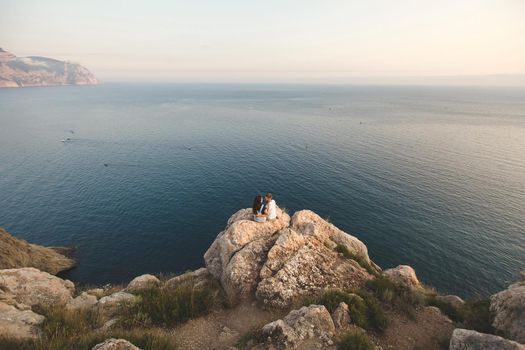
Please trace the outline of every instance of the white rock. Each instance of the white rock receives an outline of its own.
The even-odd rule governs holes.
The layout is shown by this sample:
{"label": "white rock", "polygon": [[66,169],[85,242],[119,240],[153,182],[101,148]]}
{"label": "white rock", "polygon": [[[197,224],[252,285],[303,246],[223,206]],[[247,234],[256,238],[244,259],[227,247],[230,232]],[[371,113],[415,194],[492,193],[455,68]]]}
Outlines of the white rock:
{"label": "white rock", "polygon": [[65,305],[71,300],[75,289],[74,284],[70,281],[62,279],[45,272],[40,271],[34,268],[22,268],[18,269],[8,269],[0,270],[0,299],[12,303],[14,302],[24,304],[32,307],[37,306],[42,308],[46,308]]}
{"label": "white rock", "polygon": [[519,282],[507,287],[509,288],[496,294],[491,297],[490,309],[495,315],[493,323],[494,328],[500,331],[508,338],[521,343],[525,343],[525,282]]}
{"label": "white rock", "polygon": [[277,320],[266,325],[262,329],[263,336],[267,338],[267,343],[275,344],[281,347],[296,346],[305,340],[314,338],[319,339],[327,344],[335,334],[335,326],[331,317],[328,311],[324,306],[316,305],[312,305],[296,310],[292,310],[283,320]]}
{"label": "white rock", "polygon": [[156,277],[150,274],[144,274],[133,279],[127,286],[124,291],[131,293],[136,293],[148,289],[152,288],[157,287],[161,284],[160,280]]}
{"label": "white rock", "polygon": [[108,339],[102,343],[96,345],[91,349],[94,350],[140,350],[140,349],[128,341],[124,339],[118,339],[110,338],[112,339]]}
{"label": "white rock", "polygon": [[493,335],[480,333],[472,330],[460,329],[454,329],[450,343],[449,350],[525,350],[525,346],[513,341],[505,339],[501,337]]}

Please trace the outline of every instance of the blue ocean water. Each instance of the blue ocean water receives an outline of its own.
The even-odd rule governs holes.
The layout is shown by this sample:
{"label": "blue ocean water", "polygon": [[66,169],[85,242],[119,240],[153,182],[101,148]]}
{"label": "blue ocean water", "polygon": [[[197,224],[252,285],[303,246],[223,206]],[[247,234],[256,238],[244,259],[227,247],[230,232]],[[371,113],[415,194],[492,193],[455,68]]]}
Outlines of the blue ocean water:
{"label": "blue ocean water", "polygon": [[0,89],[0,225],[16,236],[43,245],[78,245],[79,266],[65,275],[69,279],[91,284],[126,281],[142,273],[179,272],[203,266],[202,256],[233,211],[249,206],[256,193],[273,192],[279,204],[291,212],[308,207],[366,243],[372,258],[383,268],[404,264],[413,265],[422,280],[442,292],[466,296],[487,295],[506,286],[525,265],[525,89],[509,88],[240,85],[143,84],[104,84],[98,86]]}

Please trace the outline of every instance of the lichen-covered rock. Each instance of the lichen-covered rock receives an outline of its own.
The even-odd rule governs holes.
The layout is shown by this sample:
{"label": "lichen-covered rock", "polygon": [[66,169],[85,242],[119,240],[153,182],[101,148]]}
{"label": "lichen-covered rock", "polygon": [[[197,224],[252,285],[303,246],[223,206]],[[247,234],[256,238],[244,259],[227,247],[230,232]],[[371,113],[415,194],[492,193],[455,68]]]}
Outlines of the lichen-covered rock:
{"label": "lichen-covered rock", "polygon": [[83,292],[78,296],[71,300],[70,300],[66,306],[68,309],[73,310],[86,309],[95,306],[97,303],[97,297],[93,295]]}
{"label": "lichen-covered rock", "polygon": [[291,311],[284,319],[275,321],[265,325],[262,329],[263,336],[267,338],[267,343],[271,343],[281,347],[285,347],[298,346],[302,341],[314,338],[318,339],[323,343],[333,343],[331,339],[335,334],[335,326],[328,310],[323,305],[310,305],[310,306]]}
{"label": "lichen-covered rock", "polygon": [[494,314],[493,326],[508,338],[521,343],[525,343],[525,282],[518,282],[508,287],[509,288],[496,294],[491,297],[490,309]]}
{"label": "lichen-covered rock", "polygon": [[135,293],[159,286],[161,284],[160,280],[156,277],[150,274],[144,274],[133,279],[128,285],[125,289],[125,291],[131,293]]}
{"label": "lichen-covered rock", "polygon": [[436,300],[449,304],[455,308],[459,308],[460,307],[465,303],[463,299],[458,296],[454,295],[447,295],[441,296],[443,295],[437,295],[435,298]]}
{"label": "lichen-covered rock", "polygon": [[253,222],[251,208],[240,210],[229,219],[225,230],[220,233],[205,254],[204,257],[207,270],[216,278],[221,281],[221,285],[231,299],[239,300],[248,297],[255,289],[260,269],[265,259],[266,253],[275,239],[276,232],[289,225],[290,217],[278,208],[277,213],[277,219],[263,223]]}
{"label": "lichen-covered rock", "polygon": [[422,287],[416,275],[415,270],[411,266],[405,265],[399,265],[397,267],[385,270],[384,274],[391,279],[396,282],[411,288],[420,288]]}
{"label": "lichen-covered rock", "polygon": [[21,268],[19,269],[8,269],[0,270],[0,300],[10,304],[20,303],[32,307],[36,306],[42,308],[46,308],[66,305],[71,300],[75,289],[74,284],[70,281],[61,279],[46,272],[40,271],[34,268]]}
{"label": "lichen-covered rock", "polygon": [[267,255],[267,260],[261,270],[261,280],[258,284],[256,292],[256,298],[266,304],[277,307],[287,307],[300,298],[317,294],[325,288],[338,288],[343,289],[358,288],[373,277],[355,261],[343,257],[316,235],[300,233],[292,229],[286,229],[279,232],[279,237]]}
{"label": "lichen-covered rock", "polygon": [[332,318],[336,329],[343,329],[347,327],[350,323],[351,322],[348,305],[344,302],[341,302],[332,314]]}
{"label": "lichen-covered rock", "polygon": [[460,329],[454,329],[450,342],[449,350],[525,350],[525,346],[513,341],[494,335],[480,333],[472,330]]}
{"label": "lichen-covered rock", "polygon": [[318,237],[324,244],[340,244],[346,247],[350,252],[363,258],[366,262],[370,263],[370,259],[368,255],[368,251],[366,245],[357,238],[346,233],[338,228],[334,225],[328,222],[312,211],[308,210],[301,210],[294,214],[291,220],[291,228],[306,235],[313,235]]}
{"label": "lichen-covered rock", "polygon": [[0,337],[20,339],[28,339],[37,337],[39,333],[39,327],[45,319],[45,317],[30,310],[20,310],[10,305],[0,302]]}
{"label": "lichen-covered rock", "polygon": [[110,338],[112,339],[108,339],[102,343],[96,345],[91,349],[94,350],[140,350],[140,349],[128,341],[124,339],[118,339]]}

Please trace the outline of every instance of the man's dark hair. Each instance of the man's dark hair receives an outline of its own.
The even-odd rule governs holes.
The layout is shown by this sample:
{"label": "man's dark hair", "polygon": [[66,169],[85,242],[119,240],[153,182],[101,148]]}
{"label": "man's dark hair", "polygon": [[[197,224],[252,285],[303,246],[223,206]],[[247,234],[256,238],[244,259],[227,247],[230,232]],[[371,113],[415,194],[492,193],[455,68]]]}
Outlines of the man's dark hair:
{"label": "man's dark hair", "polygon": [[266,193],[266,197],[270,199],[272,199],[273,198],[272,193],[268,193],[270,192]]}

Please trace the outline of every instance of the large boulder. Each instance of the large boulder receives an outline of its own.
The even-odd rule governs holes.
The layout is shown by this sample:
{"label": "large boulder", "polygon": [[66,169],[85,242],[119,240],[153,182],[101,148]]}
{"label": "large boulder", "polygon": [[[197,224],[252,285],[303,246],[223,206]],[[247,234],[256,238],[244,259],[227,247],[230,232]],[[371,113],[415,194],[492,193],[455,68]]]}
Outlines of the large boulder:
{"label": "large boulder", "polygon": [[509,288],[496,294],[491,297],[490,310],[493,312],[494,316],[493,326],[508,338],[521,343],[525,343],[525,282],[518,282],[508,287]]}
{"label": "large boulder", "polygon": [[0,269],[8,269],[28,267],[33,267],[38,269],[55,275],[59,272],[73,268],[76,264],[76,262],[57,251],[60,248],[49,248],[26,242],[13,236],[0,227]]}
{"label": "large boulder", "polygon": [[422,286],[417,277],[415,270],[411,266],[405,265],[399,265],[397,267],[385,270],[383,273],[388,277],[394,281],[398,283],[406,286],[412,288],[421,288]]}
{"label": "large boulder", "polygon": [[286,347],[298,346],[302,341],[315,338],[319,340],[320,344],[329,345],[333,344],[332,338],[335,334],[335,326],[328,310],[323,305],[311,305],[297,310],[292,310],[284,319],[271,322],[262,328],[262,333],[265,338],[267,343],[275,344],[279,347]]}
{"label": "large boulder", "polygon": [[132,293],[136,293],[152,288],[160,286],[161,282],[158,278],[150,274],[145,274],[135,278],[129,283],[125,289],[126,292]]}
{"label": "large boulder", "polygon": [[265,256],[276,238],[275,234],[283,228],[289,226],[290,216],[278,208],[277,213],[277,219],[263,223],[253,222],[252,217],[252,212],[249,208],[240,210],[229,219],[226,228],[217,237],[204,256],[206,267],[210,274],[219,280],[226,293],[232,300],[247,299],[255,290],[260,269],[265,260]]}
{"label": "large boulder", "polygon": [[[373,276],[368,272],[371,268],[377,271],[381,270],[368,258],[366,246],[356,238],[347,234],[309,210],[305,210],[295,213],[292,219],[285,213],[278,209],[278,220],[258,224],[252,220],[251,209],[241,209],[229,219],[225,230],[219,234],[204,256],[208,273],[218,279],[231,300],[249,299],[254,296],[259,300],[270,305],[280,307],[289,307],[296,299],[317,293],[326,288],[358,288]],[[344,246],[357,260],[344,256],[335,250],[338,245]]]}
{"label": "large boulder", "polygon": [[454,329],[450,342],[449,350],[525,350],[525,346],[513,341],[494,335],[480,333],[472,330],[460,329]]}
{"label": "large boulder", "polygon": [[140,350],[140,349],[128,341],[124,339],[118,339],[110,338],[103,342],[94,346],[91,350]]}
{"label": "large boulder", "polygon": [[39,334],[39,330],[38,326],[45,320],[44,316],[38,314],[30,310],[20,310],[12,306],[2,302],[0,302],[0,338],[2,337],[18,339],[28,339],[37,337]]}
{"label": "large boulder", "polygon": [[10,304],[23,304],[30,307],[47,308],[66,305],[71,299],[75,289],[74,284],[70,281],[61,279],[48,273],[40,271],[34,268],[21,268],[19,269],[8,269],[0,270],[0,300]]}

